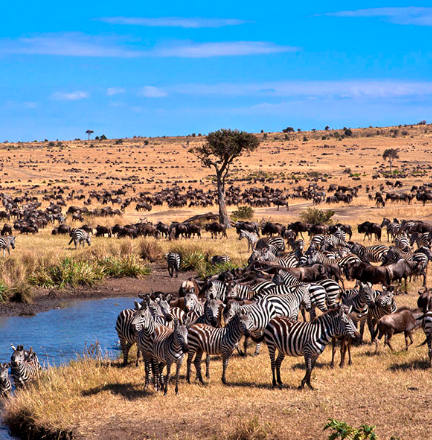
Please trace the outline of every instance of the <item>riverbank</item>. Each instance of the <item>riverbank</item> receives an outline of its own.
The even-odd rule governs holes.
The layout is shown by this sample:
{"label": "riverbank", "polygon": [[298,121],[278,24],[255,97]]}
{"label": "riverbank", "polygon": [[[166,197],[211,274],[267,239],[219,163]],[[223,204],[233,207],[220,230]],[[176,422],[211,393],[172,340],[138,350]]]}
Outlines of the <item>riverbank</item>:
{"label": "riverbank", "polygon": [[109,278],[92,287],[81,286],[76,288],[50,289],[34,288],[31,303],[18,303],[14,302],[0,303],[0,317],[19,316],[29,316],[55,309],[62,308],[66,306],[69,301],[78,300],[95,299],[109,297],[137,297],[139,293],[149,293],[152,291],[162,291],[168,293],[177,293],[179,289],[181,282],[197,274],[191,271],[180,273],[178,278],[171,278],[163,264],[154,264],[150,275],[142,278]]}

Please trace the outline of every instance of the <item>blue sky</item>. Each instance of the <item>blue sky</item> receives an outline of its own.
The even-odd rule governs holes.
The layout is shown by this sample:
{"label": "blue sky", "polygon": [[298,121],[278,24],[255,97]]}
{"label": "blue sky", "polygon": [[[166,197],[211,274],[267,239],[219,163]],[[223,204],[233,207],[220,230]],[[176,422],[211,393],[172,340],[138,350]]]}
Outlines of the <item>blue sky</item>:
{"label": "blue sky", "polygon": [[2,6],[2,25],[0,29],[0,140],[18,141],[85,138],[87,128],[109,137],[175,135],[213,131],[222,127],[254,131],[275,131],[290,126],[306,130],[312,128],[403,124],[432,119],[432,9],[426,2],[413,5],[400,2],[309,2],[306,6],[285,1],[264,2],[260,1],[176,2],[104,2],[100,1],[38,2],[24,0],[15,7],[11,2]]}

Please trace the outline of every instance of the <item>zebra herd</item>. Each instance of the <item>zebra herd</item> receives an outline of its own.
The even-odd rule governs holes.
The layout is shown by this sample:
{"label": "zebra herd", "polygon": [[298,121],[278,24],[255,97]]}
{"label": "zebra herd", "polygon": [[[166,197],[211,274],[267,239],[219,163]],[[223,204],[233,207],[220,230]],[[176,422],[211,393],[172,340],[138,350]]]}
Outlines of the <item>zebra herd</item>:
{"label": "zebra herd", "polygon": [[[265,342],[269,351],[273,387],[281,384],[280,366],[285,356],[303,356],[306,364],[306,373],[300,385],[311,387],[311,372],[318,357],[329,343],[333,344],[333,365],[337,338],[341,340],[341,367],[348,352],[351,364],[351,341],[356,339],[363,341],[366,322],[372,341],[376,339],[380,319],[397,312],[394,286],[384,283],[381,290],[375,290],[371,284],[358,279],[355,288],[345,289],[342,278],[345,269],[359,263],[389,265],[400,260],[416,260],[417,271],[412,276],[425,275],[431,255],[426,253],[423,236],[409,234],[405,237],[394,234],[394,244],[369,246],[349,241],[344,231],[336,227],[334,235],[318,234],[313,237],[307,250],[303,239],[289,236],[287,244],[281,236],[260,238],[253,232],[239,230],[239,240],[246,239],[251,254],[246,268],[226,271],[203,281],[192,279],[184,283],[176,299],[161,292],[146,295],[140,303],[136,302],[134,308],[120,313],[116,327],[124,355],[124,365],[127,365],[127,352],[135,342],[145,362],[145,387],[150,384],[152,374],[154,386],[167,392],[171,366],[176,363],[176,393],[178,389],[179,370],[186,355],[187,359],[186,381],[190,382],[193,362],[197,381],[204,382],[201,366],[203,355],[206,354],[206,378],[209,374],[210,356],[219,355],[223,364],[222,381],[227,384],[227,369],[229,360],[236,349],[243,356],[247,355],[248,338],[257,343],[255,355],[259,354],[261,342]],[[424,309],[421,314],[430,359],[432,363],[432,312]],[[167,256],[169,272],[177,276],[182,256],[171,251]],[[407,248],[410,242],[419,244],[418,252]],[[166,365],[168,374],[164,377],[161,372]],[[244,336],[243,350],[238,346]],[[291,247],[291,252],[285,252],[287,246]],[[317,317],[316,308],[322,313]]]}
{"label": "zebra herd", "polygon": [[0,396],[7,397],[10,395],[12,388],[12,384],[9,375],[9,369],[11,370],[11,374],[16,388],[23,388],[28,382],[33,380],[37,377],[41,367],[37,356],[33,349],[27,350],[26,351],[22,345],[15,346],[11,344],[13,352],[10,363],[0,363]]}

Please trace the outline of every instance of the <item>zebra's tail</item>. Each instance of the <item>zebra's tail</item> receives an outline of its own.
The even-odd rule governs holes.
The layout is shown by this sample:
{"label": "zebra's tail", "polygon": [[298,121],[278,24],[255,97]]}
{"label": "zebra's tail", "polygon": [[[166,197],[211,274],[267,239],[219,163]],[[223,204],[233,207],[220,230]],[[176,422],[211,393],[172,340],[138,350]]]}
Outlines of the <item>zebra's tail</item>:
{"label": "zebra's tail", "polygon": [[424,345],[428,342],[428,338],[426,338],[426,340],[422,343],[416,347],[416,348],[420,347]]}
{"label": "zebra's tail", "polygon": [[258,344],[262,342],[264,339],[264,332],[262,332],[261,336],[257,336],[259,337],[253,335],[253,333],[250,333],[249,335],[252,340],[256,343]]}

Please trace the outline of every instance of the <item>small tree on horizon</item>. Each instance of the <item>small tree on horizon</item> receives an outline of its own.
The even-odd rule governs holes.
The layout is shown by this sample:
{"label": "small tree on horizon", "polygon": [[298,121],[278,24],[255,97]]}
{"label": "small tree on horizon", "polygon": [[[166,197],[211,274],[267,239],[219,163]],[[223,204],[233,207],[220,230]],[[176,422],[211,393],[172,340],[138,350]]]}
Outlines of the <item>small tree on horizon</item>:
{"label": "small tree on horizon", "polygon": [[88,134],[88,140],[90,140],[91,133],[92,134],[95,132],[92,130],[88,130],[87,129],[86,134]]}
{"label": "small tree on horizon", "polygon": [[252,134],[242,131],[227,129],[221,129],[217,131],[209,133],[206,137],[206,143],[202,146],[191,148],[189,151],[199,159],[204,167],[214,167],[216,174],[219,209],[219,222],[229,228],[231,226],[227,211],[225,199],[225,182],[228,175],[230,166],[235,159],[245,153],[256,150],[260,142],[258,138]]}
{"label": "small tree on horizon", "polygon": [[383,158],[384,160],[388,160],[390,169],[390,173],[392,173],[392,161],[399,158],[399,149],[389,148],[391,149],[386,149],[383,154]]}

